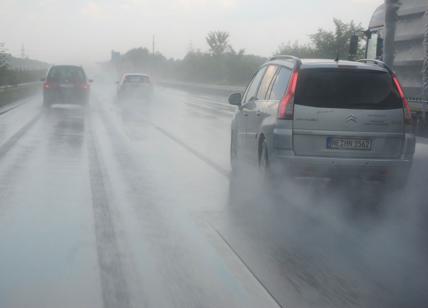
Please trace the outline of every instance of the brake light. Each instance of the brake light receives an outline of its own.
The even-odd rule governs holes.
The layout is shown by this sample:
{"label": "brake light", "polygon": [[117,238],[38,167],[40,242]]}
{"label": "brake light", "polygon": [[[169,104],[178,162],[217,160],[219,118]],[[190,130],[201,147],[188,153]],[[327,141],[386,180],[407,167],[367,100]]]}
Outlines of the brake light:
{"label": "brake light", "polygon": [[293,119],[294,107],[294,99],[296,92],[299,75],[298,71],[297,70],[293,72],[289,86],[286,93],[280,103],[278,113],[278,118],[281,119],[286,119],[290,120]]}
{"label": "brake light", "polygon": [[81,86],[82,89],[87,90],[90,88],[90,85],[87,83],[83,84]]}
{"label": "brake light", "polygon": [[44,90],[45,89],[49,89],[50,87],[49,83],[45,82],[43,85]]}
{"label": "brake light", "polygon": [[398,91],[403,103],[403,106],[404,114],[406,122],[410,122],[411,120],[411,112],[409,104],[407,99],[405,96],[405,94],[400,82],[399,82],[398,78],[394,73],[393,78],[393,80],[397,90]]}

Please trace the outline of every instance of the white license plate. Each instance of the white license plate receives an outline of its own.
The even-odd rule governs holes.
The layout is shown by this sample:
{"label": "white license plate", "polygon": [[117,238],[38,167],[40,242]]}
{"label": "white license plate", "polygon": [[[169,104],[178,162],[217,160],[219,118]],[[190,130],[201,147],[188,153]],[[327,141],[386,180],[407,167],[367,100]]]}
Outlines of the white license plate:
{"label": "white license plate", "polygon": [[327,138],[327,148],[331,149],[352,150],[363,150],[367,151],[371,150],[371,144],[372,144],[370,139],[358,138],[346,138],[334,137],[331,137]]}
{"label": "white license plate", "polygon": [[62,88],[73,88],[76,87],[72,84],[60,84],[59,86]]}

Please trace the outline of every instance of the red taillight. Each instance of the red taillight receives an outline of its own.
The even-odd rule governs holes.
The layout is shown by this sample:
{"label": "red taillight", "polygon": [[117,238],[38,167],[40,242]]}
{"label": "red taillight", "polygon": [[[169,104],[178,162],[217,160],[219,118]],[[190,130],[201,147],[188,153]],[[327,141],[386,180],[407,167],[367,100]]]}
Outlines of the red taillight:
{"label": "red taillight", "polygon": [[90,88],[90,85],[87,83],[83,84],[81,86],[82,89],[87,90]]}
{"label": "red taillight", "polygon": [[45,89],[49,89],[50,87],[49,83],[45,82],[43,85],[44,90]]}
{"label": "red taillight", "polygon": [[405,94],[400,82],[399,82],[398,78],[394,73],[393,78],[393,80],[397,90],[402,100],[405,118],[406,121],[411,121],[411,112],[409,104],[407,99],[405,96]]}
{"label": "red taillight", "polygon": [[294,107],[294,99],[296,92],[299,75],[298,71],[297,70],[293,72],[289,86],[286,93],[280,103],[278,113],[278,118],[281,119],[293,119]]}

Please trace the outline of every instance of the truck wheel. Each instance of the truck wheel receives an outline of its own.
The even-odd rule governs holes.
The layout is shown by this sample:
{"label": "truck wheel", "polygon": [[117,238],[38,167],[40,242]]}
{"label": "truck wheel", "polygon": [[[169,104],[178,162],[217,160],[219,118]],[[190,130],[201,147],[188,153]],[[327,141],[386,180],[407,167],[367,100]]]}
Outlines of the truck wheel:
{"label": "truck wheel", "polygon": [[409,176],[410,172],[410,168],[409,170],[403,170],[392,175],[393,176],[387,177],[384,181],[385,187],[387,191],[389,190],[394,192],[395,191],[400,191],[405,189],[408,183]]}

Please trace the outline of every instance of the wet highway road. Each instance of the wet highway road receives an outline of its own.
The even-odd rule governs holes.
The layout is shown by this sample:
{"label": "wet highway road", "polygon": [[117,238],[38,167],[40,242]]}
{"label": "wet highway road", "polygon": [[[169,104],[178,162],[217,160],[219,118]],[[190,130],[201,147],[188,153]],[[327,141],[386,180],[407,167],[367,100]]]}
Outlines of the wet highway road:
{"label": "wet highway road", "polygon": [[[119,106],[113,103],[114,86],[95,85],[89,108],[65,105],[43,110],[40,96],[31,97],[18,107],[0,115],[0,307],[361,307],[428,307],[428,279],[426,227],[427,206],[425,185],[428,181],[428,143],[420,140],[409,185],[404,191],[380,196],[377,185],[336,188],[327,182],[306,179],[284,184],[281,189],[267,192],[251,172],[244,178],[231,182],[229,165],[230,123],[234,108],[225,104],[225,98],[158,88],[152,102],[128,102]],[[378,213],[367,208],[378,207]]]}

